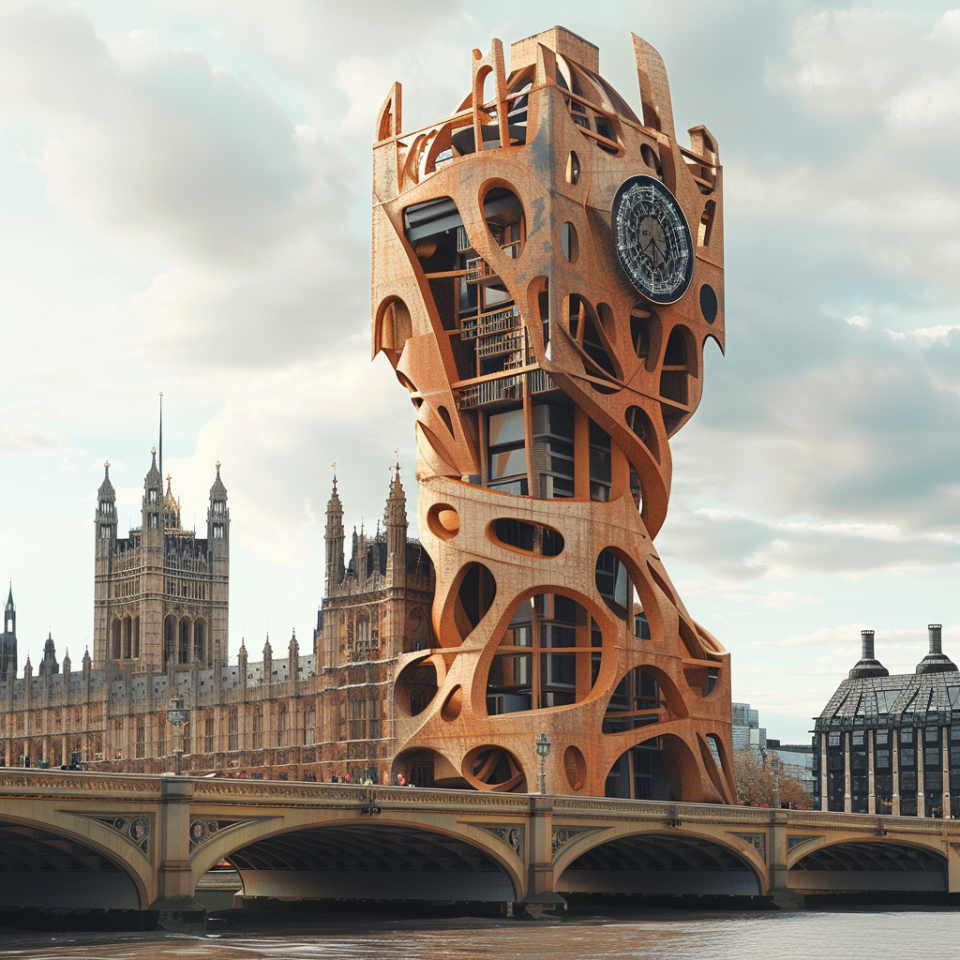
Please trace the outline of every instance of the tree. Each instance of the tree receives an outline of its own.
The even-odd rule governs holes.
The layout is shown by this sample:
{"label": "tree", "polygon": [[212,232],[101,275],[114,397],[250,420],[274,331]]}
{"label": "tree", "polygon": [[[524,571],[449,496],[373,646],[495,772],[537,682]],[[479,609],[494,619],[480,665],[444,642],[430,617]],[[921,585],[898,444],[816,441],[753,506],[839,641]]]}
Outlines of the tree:
{"label": "tree", "polygon": [[[761,758],[755,750],[749,748],[734,751],[733,762],[734,778],[740,803],[753,806],[776,806],[777,785],[776,766],[779,762],[776,752],[767,753]],[[810,799],[799,780],[781,773],[779,777],[779,791],[781,803],[789,802],[796,808],[811,808]]]}

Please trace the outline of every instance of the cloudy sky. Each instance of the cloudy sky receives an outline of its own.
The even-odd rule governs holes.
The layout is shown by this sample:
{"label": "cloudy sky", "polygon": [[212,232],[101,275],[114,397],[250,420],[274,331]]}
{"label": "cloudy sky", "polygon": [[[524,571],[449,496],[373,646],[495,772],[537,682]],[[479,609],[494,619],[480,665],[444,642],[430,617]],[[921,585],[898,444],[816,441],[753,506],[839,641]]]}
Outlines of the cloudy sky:
{"label": "cloudy sky", "polygon": [[601,72],[636,106],[638,95],[629,31],[654,43],[668,64],[678,130],[704,122],[717,137],[726,174],[727,356],[709,350],[701,411],[675,440],[675,495],[658,547],[689,608],[734,654],[734,697],[759,707],[770,736],[797,741],[858,654],[860,629],[876,628],[879,657],[894,671],[911,670],[924,651],[926,623],[943,621],[948,652],[960,655],[960,10],[929,2],[817,5],[798,0],[553,3],[546,21],[541,4],[519,2],[256,0],[0,0],[0,580],[13,579],[21,652],[38,659],[47,630],[77,661],[92,632],[93,510],[104,459],[112,461],[122,529],[135,517],[157,430],[157,394],[165,392],[165,459],[188,524],[203,523],[215,461],[222,460],[232,515],[231,649],[311,634],[322,589],[323,512],[336,460],[348,521],[376,525],[396,447],[412,494],[413,440],[409,402],[382,357],[370,364],[368,343],[370,146],[376,112],[394,79],[403,82],[405,126],[424,124],[454,109],[469,87],[470,51],[498,37],[508,44],[560,22],[601,46]]}

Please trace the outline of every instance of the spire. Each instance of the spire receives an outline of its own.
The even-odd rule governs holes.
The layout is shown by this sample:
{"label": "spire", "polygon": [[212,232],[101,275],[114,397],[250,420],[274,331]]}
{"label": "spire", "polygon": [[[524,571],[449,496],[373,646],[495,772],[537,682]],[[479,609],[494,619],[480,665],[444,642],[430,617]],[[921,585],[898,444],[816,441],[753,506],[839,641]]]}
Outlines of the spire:
{"label": "spire", "polygon": [[7,600],[6,605],[8,609],[15,607],[12,592],[12,578],[9,582],[9,587],[8,596]]}
{"label": "spire", "polygon": [[151,466],[145,478],[145,485],[149,487],[158,487],[162,489],[162,476],[157,464],[157,448],[152,446],[151,450],[152,460]]}
{"label": "spire", "polygon": [[393,473],[390,484],[384,520],[387,526],[399,524],[406,526],[407,522],[406,509],[406,495],[401,480],[399,463],[392,469]]}
{"label": "spire", "polygon": [[399,462],[397,462],[391,479],[388,498],[386,504],[384,518],[387,536],[388,574],[395,586],[402,585],[405,580],[406,544],[408,521],[406,511],[406,496],[401,482]]}
{"label": "spire", "polygon": [[113,502],[115,499],[115,491],[109,476],[110,461],[106,460],[104,463],[105,472],[103,481],[98,492],[98,500],[102,502],[107,501]]}
{"label": "spire", "polygon": [[215,464],[216,473],[215,480],[210,491],[210,497],[211,501],[218,500],[227,500],[227,491],[222,481],[220,474],[221,463],[218,459]]}
{"label": "spire", "polygon": [[159,471],[162,477],[163,451],[163,431],[162,406],[163,392],[160,390],[159,397]]}
{"label": "spire", "polygon": [[336,471],[336,464],[333,463],[334,470],[332,492],[326,507],[326,524],[324,533],[326,570],[325,578],[326,596],[330,596],[334,590],[344,580],[344,543],[343,510],[338,494]]}
{"label": "spire", "polygon": [[55,645],[52,636],[52,632],[48,631],[48,637],[45,642],[44,647],[43,657],[39,667],[39,676],[51,676],[59,673],[59,665],[56,659]]}

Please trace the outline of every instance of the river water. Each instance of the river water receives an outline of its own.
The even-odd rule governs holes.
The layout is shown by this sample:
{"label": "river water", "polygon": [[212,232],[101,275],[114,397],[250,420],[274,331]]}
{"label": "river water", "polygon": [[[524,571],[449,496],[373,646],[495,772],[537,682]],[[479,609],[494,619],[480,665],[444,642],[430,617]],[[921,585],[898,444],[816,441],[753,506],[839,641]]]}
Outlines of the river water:
{"label": "river water", "polygon": [[768,960],[870,960],[944,960],[960,953],[960,910],[710,913],[662,911],[611,912],[603,916],[548,922],[509,920],[418,920],[274,917],[233,926],[213,920],[206,936],[147,934],[20,934],[10,930],[0,931],[0,950],[7,957],[53,960],[294,960],[532,960]]}

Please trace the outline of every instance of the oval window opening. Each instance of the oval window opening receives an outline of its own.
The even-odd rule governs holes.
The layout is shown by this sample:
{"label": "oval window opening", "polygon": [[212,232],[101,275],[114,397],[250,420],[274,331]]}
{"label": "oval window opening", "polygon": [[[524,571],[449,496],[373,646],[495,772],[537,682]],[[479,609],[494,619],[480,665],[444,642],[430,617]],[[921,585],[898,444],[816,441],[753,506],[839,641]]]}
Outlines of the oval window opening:
{"label": "oval window opening", "polygon": [[[473,562],[468,565],[457,595],[457,619],[465,638],[468,631],[464,628],[468,623],[470,632],[477,626],[490,609],[495,599],[497,590],[495,578],[487,567],[478,562]],[[466,620],[466,624],[462,624],[462,618]]]}
{"label": "oval window opening", "polygon": [[486,226],[493,240],[507,257],[514,259],[520,257],[525,239],[525,223],[524,208],[517,194],[505,187],[497,186],[487,191],[483,198],[483,214]]}
{"label": "oval window opening", "polygon": [[564,538],[559,532],[548,527],[511,518],[499,518],[491,526],[494,540],[501,545],[530,554],[547,557],[559,556],[564,547]]}
{"label": "oval window opening", "polygon": [[611,551],[605,550],[599,554],[596,566],[595,580],[598,591],[609,609],[620,619],[626,619],[628,610],[632,606],[633,586],[626,565]]}
{"label": "oval window opening", "polygon": [[578,792],[584,785],[586,777],[586,761],[581,751],[575,746],[571,745],[564,750],[563,761],[564,771],[571,789]]}
{"label": "oval window opening", "polygon": [[571,263],[576,263],[579,253],[577,232],[575,227],[571,222],[567,221],[562,224],[560,233],[561,247],[561,251],[564,258]]}
{"label": "oval window opening", "polygon": [[706,283],[701,286],[699,296],[701,312],[707,323],[711,324],[715,321],[718,310],[718,302],[716,294],[712,287]]}
{"label": "oval window opening", "polygon": [[571,151],[568,158],[566,172],[566,181],[574,186],[578,183],[580,175],[580,163],[576,151]]}
{"label": "oval window opening", "polygon": [[641,407],[631,406],[626,410],[626,421],[629,428],[638,438],[650,452],[659,463],[660,460],[659,447],[656,432],[650,417]]}

